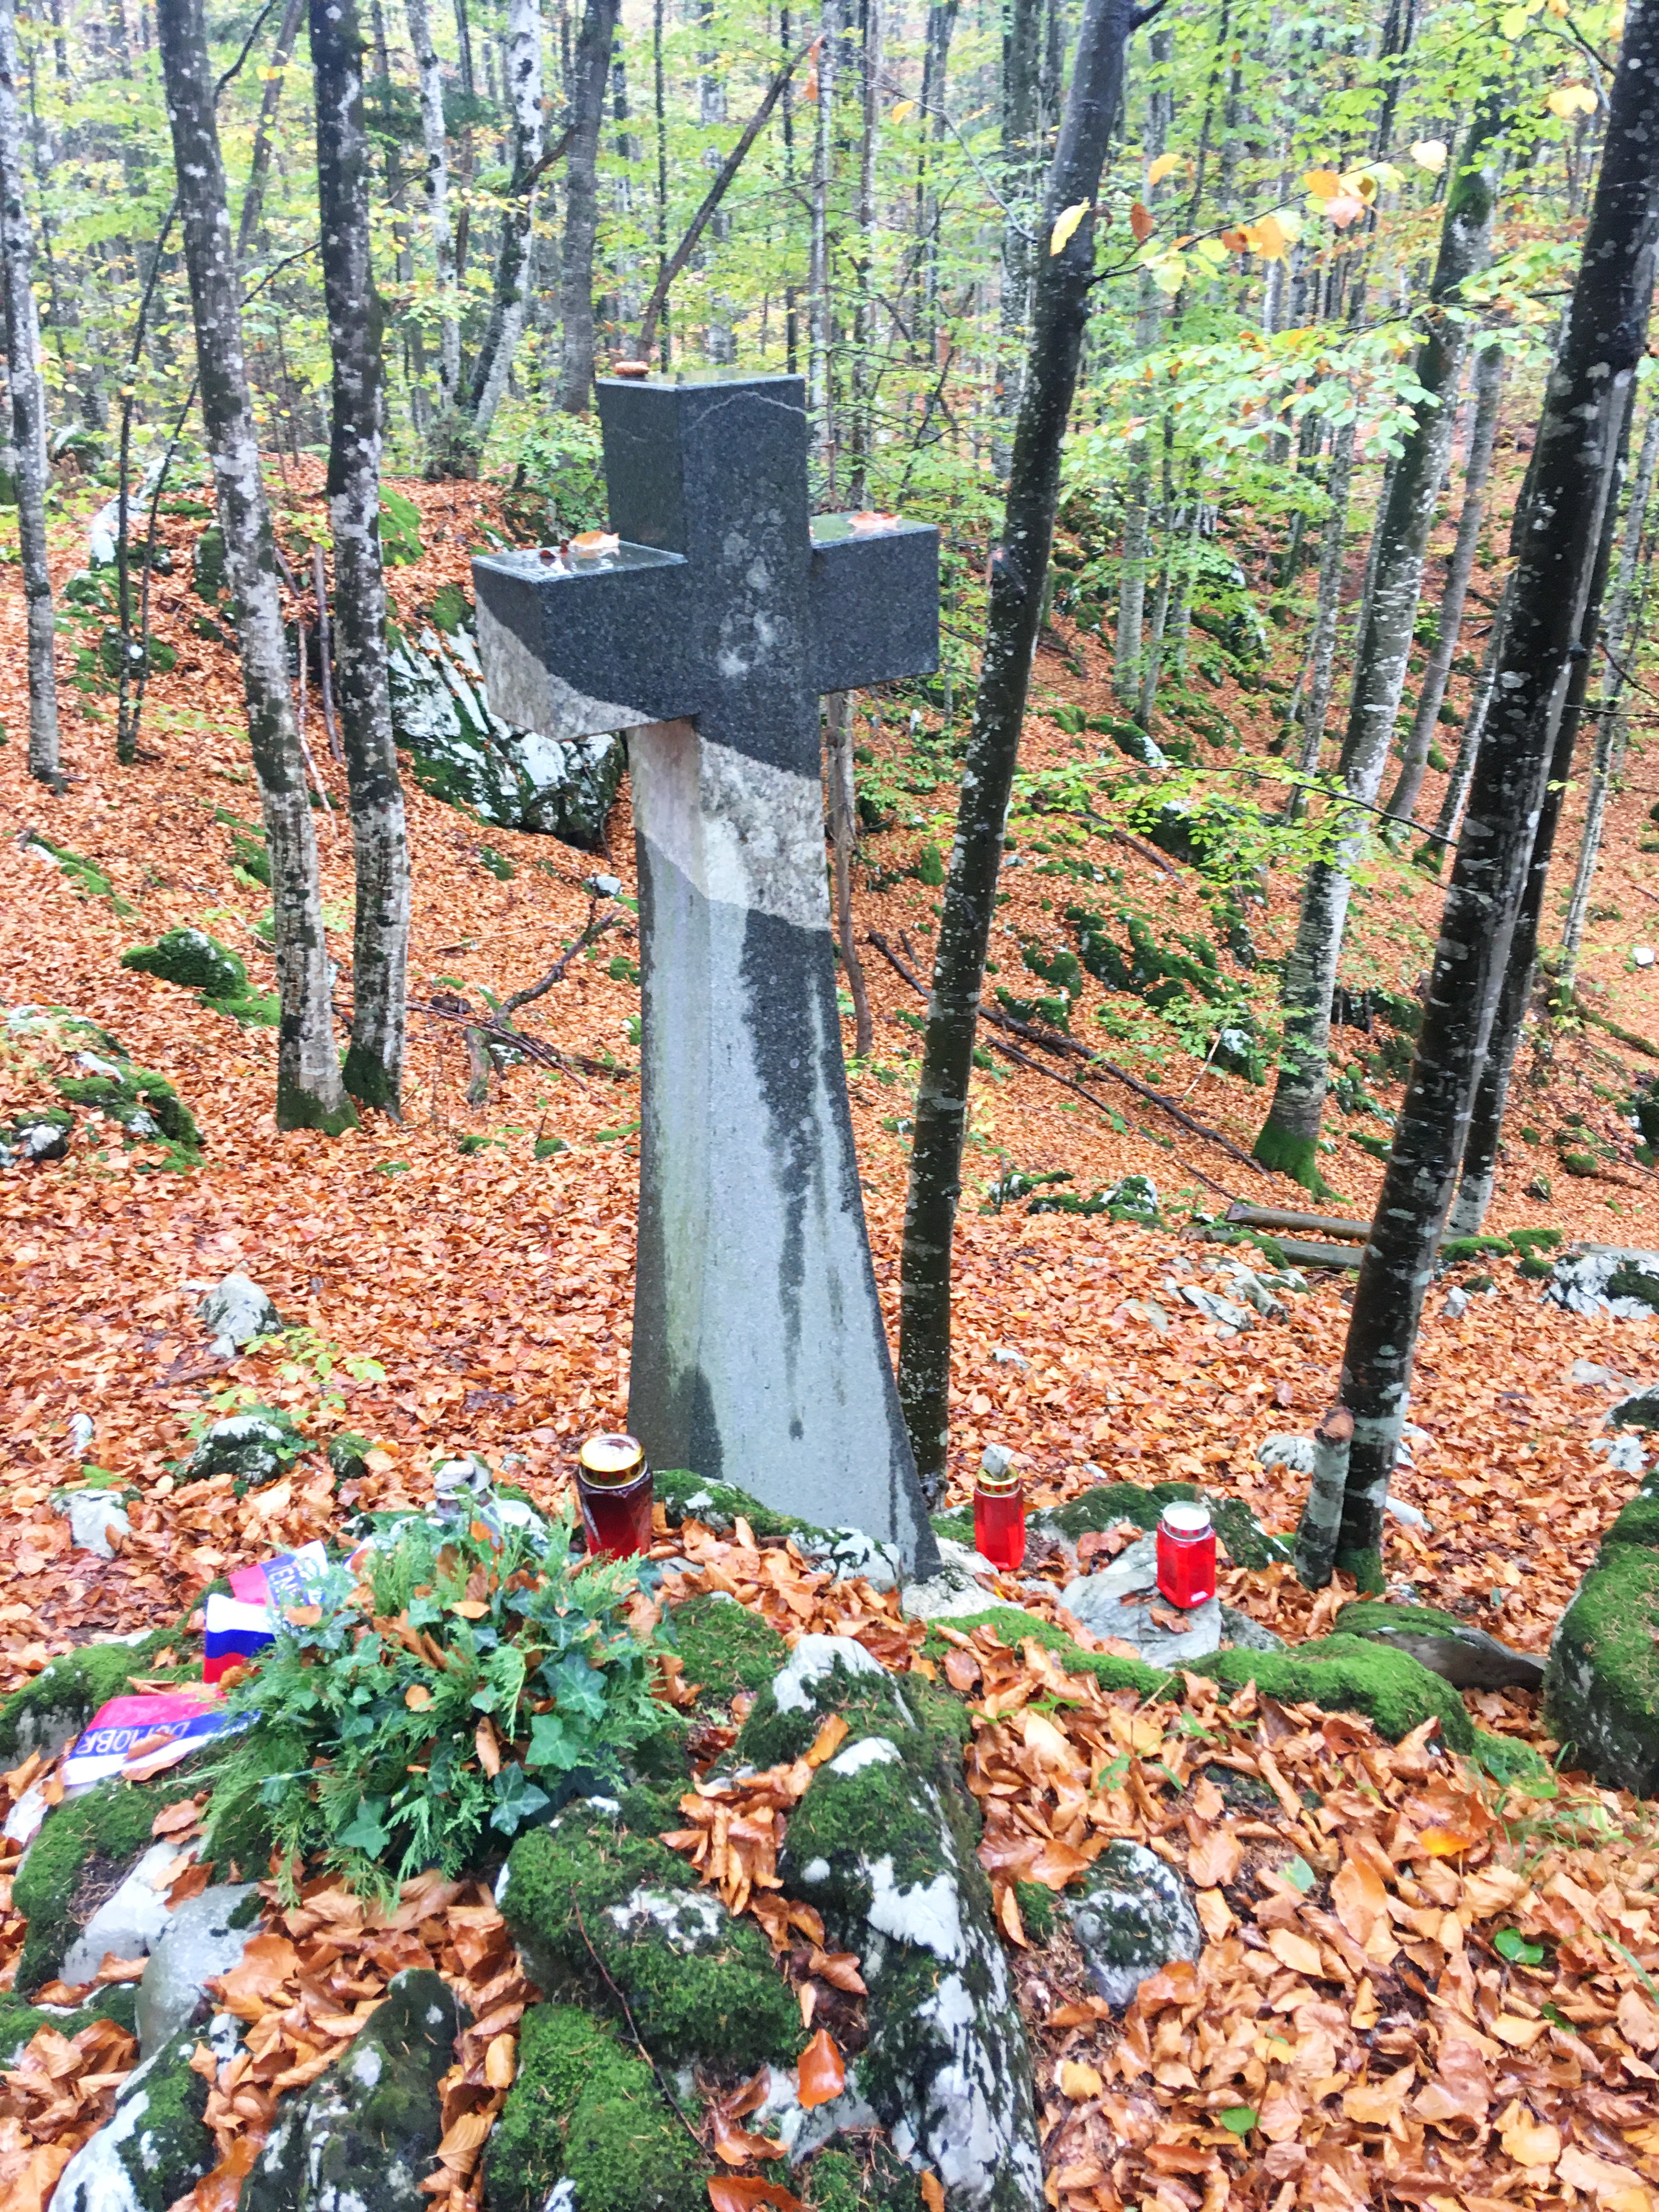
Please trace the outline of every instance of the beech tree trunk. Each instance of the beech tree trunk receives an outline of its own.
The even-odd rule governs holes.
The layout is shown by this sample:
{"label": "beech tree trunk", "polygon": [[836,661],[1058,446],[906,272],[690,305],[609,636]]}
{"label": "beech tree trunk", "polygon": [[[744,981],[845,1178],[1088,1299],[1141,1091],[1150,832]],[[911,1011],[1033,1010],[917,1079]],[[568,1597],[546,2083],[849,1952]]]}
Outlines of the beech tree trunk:
{"label": "beech tree trunk", "polygon": [[234,603],[252,755],[259,787],[271,877],[275,961],[281,1000],[276,1106],[278,1127],[338,1130],[356,1120],[343,1087],[331,1026],[329,962],[321,915],[316,846],[290,696],[271,526],[244,361],[238,278],[213,102],[203,0],[158,0],[157,21],[195,328],[203,421],[211,459],[230,592]]}
{"label": "beech tree trunk", "polygon": [[334,654],[338,714],[349,781],[356,876],[352,1028],[344,1067],[345,1088],[358,1102],[398,1115],[406,1017],[406,975],[410,892],[404,809],[392,726],[386,667],[386,598],[379,521],[383,417],[383,315],[374,283],[370,245],[369,151],[363,112],[362,43],[354,0],[311,0],[311,41],[315,83],[321,254],[332,365],[331,422],[328,490],[335,572]]}
{"label": "beech tree trunk", "polygon": [[246,262],[259,224],[285,71],[291,60],[305,0],[287,0],[269,70],[265,76],[251,155],[249,172],[239,221],[236,251],[239,262]]}
{"label": "beech tree trunk", "polygon": [[45,495],[48,475],[44,386],[40,369],[38,325],[33,292],[33,235],[24,192],[23,143],[14,0],[0,0],[0,244],[12,444],[15,459],[19,538],[27,611],[29,718],[28,767],[32,775],[54,790],[62,788],[55,666],[55,616],[47,555]]}
{"label": "beech tree trunk", "polygon": [[1355,424],[1352,419],[1336,427],[1326,483],[1328,510],[1322,533],[1314,621],[1310,651],[1309,679],[1298,769],[1304,775],[1316,774],[1325,736],[1333,683],[1351,493]]}
{"label": "beech tree trunk", "polygon": [[837,0],[822,0],[817,57],[813,161],[811,180],[808,307],[809,338],[807,402],[822,477],[822,489],[833,500],[836,475],[836,443],[830,354],[832,307],[830,295],[828,204],[834,161],[833,111],[839,24]]}
{"label": "beech tree trunk", "polygon": [[460,392],[460,336],[456,283],[455,244],[448,211],[448,165],[441,67],[432,35],[428,0],[406,0],[406,14],[417,70],[425,167],[422,185],[434,252],[439,297],[440,415],[453,414]]}
{"label": "beech tree trunk", "polygon": [[1415,809],[1461,633],[1463,614],[1486,509],[1486,493],[1498,421],[1503,370],[1502,349],[1492,344],[1480,350],[1474,366],[1475,415],[1469,439],[1463,504],[1441,600],[1436,642],[1425,669],[1413,726],[1396,784],[1385,810],[1391,817],[1409,823]]}
{"label": "beech tree trunk", "polygon": [[851,468],[847,496],[848,507],[860,511],[867,506],[869,472],[874,446],[874,406],[879,366],[877,357],[872,284],[880,210],[878,198],[876,162],[882,109],[880,81],[883,61],[882,0],[864,0],[860,179],[857,218],[859,240],[854,325],[850,422]]}
{"label": "beech tree trunk", "polygon": [[569,89],[568,107],[572,134],[568,151],[565,222],[561,270],[562,356],[556,403],[562,410],[579,415],[587,409],[593,383],[595,341],[592,301],[592,275],[598,210],[596,163],[611,53],[619,12],[619,0],[585,0]]}
{"label": "beech tree trunk", "polygon": [[1024,233],[1034,209],[1033,168],[1038,122],[1042,20],[1042,0],[1006,0],[1003,19],[1001,185],[1006,208],[1001,236],[998,356],[994,398],[993,471],[1000,482],[1011,460],[1011,434],[1018,415],[1022,375],[1021,361],[1032,274],[1032,254]]}
{"label": "beech tree trunk", "polygon": [[[1611,549],[1617,500],[1616,481],[1607,501],[1598,552],[1577,649],[1572,659],[1520,906],[1517,911],[1487,1043],[1476,1082],[1457,1190],[1447,1220],[1449,1234],[1479,1235],[1492,1199],[1509,1092],[1535,982],[1539,934],[1550,864],[1583,709]],[[1619,471],[1623,473],[1625,441],[1621,437]]]}
{"label": "beech tree trunk", "polygon": [[[948,1438],[951,1251],[979,997],[1058,503],[1060,456],[1091,299],[1096,194],[1122,88],[1127,39],[1141,20],[1128,0],[1085,0],[1070,86],[1038,228],[1033,321],[1010,474],[1002,542],[993,555],[985,646],[937,945],[915,1123],[902,1261],[899,1395],[924,1487],[934,1497],[942,1490]],[[1088,210],[1060,253],[1047,251],[1057,216],[1080,204]]]}
{"label": "beech tree trunk", "polygon": [[[1456,837],[1479,753],[1503,647],[1503,635],[1512,595],[1514,580],[1512,573],[1506,581],[1490,631],[1470,710],[1436,826],[1437,854],[1443,854]],[[1439,876],[1443,870],[1437,858],[1434,872]]]}
{"label": "beech tree trunk", "polygon": [[1397,460],[1374,538],[1374,579],[1368,592],[1340,772],[1347,793],[1360,802],[1360,809],[1341,811],[1334,850],[1310,866],[1304,888],[1295,951],[1286,967],[1283,1001],[1285,1046],[1272,1107],[1255,1144],[1255,1158],[1318,1194],[1327,1188],[1315,1163],[1327,1084],[1330,1010],[1354,867],[1364,846],[1367,810],[1374,804],[1389,758],[1413,637],[1428,534],[1435,513],[1453,425],[1452,408],[1463,350],[1462,325],[1438,312],[1488,258],[1495,182],[1484,161],[1499,124],[1498,104],[1489,95],[1478,109],[1448,195],[1429,307],[1429,328],[1418,352],[1414,373],[1429,397],[1419,404],[1413,429]]}
{"label": "beech tree trunk", "polygon": [[1605,629],[1606,672],[1597,705],[1594,763],[1578,860],[1563,934],[1562,957],[1556,986],[1558,1001],[1568,1005],[1573,997],[1590,895],[1598,861],[1607,804],[1616,769],[1615,756],[1635,634],[1638,581],[1641,573],[1646,519],[1659,460],[1659,403],[1650,406],[1627,508],[1619,572]]}
{"label": "beech tree trunk", "polygon": [[1319,1540],[1306,1578],[1317,1583],[1332,1557],[1367,1589],[1380,1587],[1382,1511],[1407,1400],[1420,1310],[1463,1152],[1473,1096],[1531,862],[1549,768],[1589,600],[1626,417],[1644,347],[1652,288],[1655,220],[1659,214],[1659,137],[1653,130],[1653,87],[1659,74],[1659,3],[1640,0],[1630,8],[1608,102],[1605,147],[1563,347],[1547,385],[1504,641],[1435,956],[1424,1021],[1352,1308],[1342,1369],[1341,1401],[1354,1419],[1340,1528],[1304,1532]]}
{"label": "beech tree trunk", "polygon": [[[511,204],[503,218],[489,319],[472,373],[470,432],[475,450],[480,454],[503,394],[525,321],[532,238],[535,183],[544,147],[541,25],[538,0],[508,0],[506,64],[508,96],[513,116]],[[589,142],[589,189],[592,205],[592,168],[609,70],[611,40],[607,35],[599,58]],[[584,275],[592,283],[592,210],[588,252]],[[592,296],[586,301],[591,362]]]}

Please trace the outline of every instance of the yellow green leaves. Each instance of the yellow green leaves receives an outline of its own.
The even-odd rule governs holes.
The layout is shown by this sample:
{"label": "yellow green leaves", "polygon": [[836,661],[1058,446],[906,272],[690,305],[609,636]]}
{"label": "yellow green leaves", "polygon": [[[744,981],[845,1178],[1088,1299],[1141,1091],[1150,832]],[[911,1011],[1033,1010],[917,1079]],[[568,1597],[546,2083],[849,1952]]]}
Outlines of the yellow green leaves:
{"label": "yellow green leaves", "polygon": [[1054,222],[1049,243],[1049,251],[1051,257],[1060,254],[1075,233],[1089,210],[1090,204],[1085,201],[1071,205],[1062,211]]}

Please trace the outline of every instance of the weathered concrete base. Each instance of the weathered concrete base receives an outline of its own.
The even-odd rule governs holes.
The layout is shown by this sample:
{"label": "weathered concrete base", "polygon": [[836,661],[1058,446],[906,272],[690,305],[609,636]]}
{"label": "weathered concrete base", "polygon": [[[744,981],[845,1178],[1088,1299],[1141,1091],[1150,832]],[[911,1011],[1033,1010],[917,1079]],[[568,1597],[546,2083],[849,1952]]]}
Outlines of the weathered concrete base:
{"label": "weathered concrete base", "polygon": [[868,1249],[847,1097],[823,859],[818,781],[703,739],[690,723],[677,721],[630,733],[642,939],[653,951],[644,976],[640,1224],[629,1419],[654,1462],[741,1485],[767,1502],[829,1527],[850,1522],[897,1547],[909,1577],[934,1571],[934,1547],[900,1412]]}

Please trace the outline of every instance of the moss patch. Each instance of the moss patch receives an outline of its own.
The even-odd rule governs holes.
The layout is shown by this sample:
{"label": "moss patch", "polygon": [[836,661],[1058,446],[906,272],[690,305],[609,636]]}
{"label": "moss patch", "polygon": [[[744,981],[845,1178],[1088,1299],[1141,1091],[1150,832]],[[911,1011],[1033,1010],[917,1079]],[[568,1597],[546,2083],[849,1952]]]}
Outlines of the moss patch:
{"label": "moss patch", "polygon": [[1360,1599],[1341,1607],[1333,1626],[1338,1634],[1369,1636],[1413,1629],[1454,1633],[1466,1632],[1470,1625],[1454,1614],[1433,1607]]}
{"label": "moss patch", "polygon": [[525,2018],[514,2083],[490,2141],[485,2164],[489,2200],[495,2212],[541,2212],[554,2186],[568,2174],[580,2203],[620,2212],[689,2212],[706,2203],[706,2171],[690,2139],[672,2114],[648,2066],[623,2045],[608,2025],[575,2007],[554,2004],[533,2008]]}
{"label": "moss patch", "polygon": [[83,1729],[101,1705],[123,1692],[133,1677],[150,1673],[152,1657],[176,1638],[161,1630],[135,1646],[121,1643],[88,1645],[59,1657],[0,1707],[0,1765],[9,1767],[21,1763],[35,1748],[64,1743]]}
{"label": "moss patch", "polygon": [[246,964],[236,952],[204,931],[192,927],[180,927],[167,932],[154,945],[133,947],[122,956],[122,966],[196,992],[204,1004],[246,1024],[274,1025],[280,1016],[276,999],[251,988]]}
{"label": "moss patch", "polygon": [[216,2141],[204,2121],[209,2084],[189,2063],[198,2039],[194,2029],[185,2029],[167,2043],[144,2075],[142,2084],[117,2108],[117,2121],[142,2100],[142,2108],[116,2153],[128,2178],[134,2203],[143,2212],[167,2212],[216,2161]]}
{"label": "moss patch", "polygon": [[596,1960],[625,1997],[638,2030],[654,2057],[672,2067],[695,2061],[747,2074],[763,2063],[790,2063],[802,2044],[799,2011],[757,1927],[750,1919],[732,1919],[681,1859],[651,1835],[634,1832],[618,1816],[585,1802],[568,1808],[551,1826],[520,1838],[512,1851],[502,1910],[541,1986],[553,1995],[593,1994],[602,1979]]}
{"label": "moss patch", "polygon": [[1085,1533],[1106,1531],[1125,1520],[1148,1532],[1155,1529],[1165,1505],[1177,1501],[1206,1503],[1218,1535],[1234,1564],[1255,1571],[1290,1558],[1290,1547],[1284,1540],[1264,1530],[1249,1507],[1241,1500],[1212,1494],[1188,1482],[1166,1482],[1146,1486],[1124,1482],[1097,1483],[1074,1498],[1040,1516],[1039,1525],[1051,1527],[1073,1543]]}
{"label": "moss patch", "polygon": [[86,2005],[70,2014],[39,2008],[15,1998],[0,1996],[0,2068],[10,2067],[23,2047],[44,2027],[70,2040],[83,2028],[100,2020],[110,2020],[136,2033],[137,1986],[128,1984],[100,1990]]}
{"label": "moss patch", "polygon": [[[1107,1690],[1129,1689],[1142,1698],[1170,1694],[1176,1678],[1139,1661],[1083,1651],[1061,1628],[1014,1607],[992,1606],[979,1613],[951,1620],[947,1625],[960,1633],[970,1635],[979,1626],[990,1626],[1005,1644],[1016,1650],[1026,1640],[1035,1640],[1055,1656],[1067,1672],[1091,1674]],[[923,1655],[940,1663],[951,1647],[935,1628],[931,1628],[922,1647]]]}
{"label": "moss patch", "polygon": [[1387,1739],[1397,1741],[1432,1716],[1440,1720],[1442,1738],[1450,1749],[1467,1754],[1474,1751],[1474,1731],[1462,1698],[1449,1685],[1403,1653],[1355,1636],[1336,1635],[1275,1653],[1228,1649],[1194,1663],[1189,1670],[1234,1688],[1253,1680],[1259,1691],[1284,1702],[1310,1702],[1323,1709],[1357,1712],[1370,1719]]}
{"label": "moss patch", "polygon": [[688,1470],[658,1470],[654,1475],[654,1495],[664,1506],[670,1528],[678,1528],[686,1517],[693,1518],[720,1533],[730,1531],[738,1516],[744,1516],[757,1536],[783,1537],[795,1533],[823,1534],[817,1527],[773,1510],[736,1486],[703,1478]]}
{"label": "moss patch", "polygon": [[781,1635],[759,1615],[744,1607],[712,1595],[696,1597],[673,1610],[670,1620],[684,1663],[685,1681],[702,1686],[700,1702],[726,1707],[741,1689],[759,1692],[787,1662],[788,1647]]}
{"label": "moss patch", "polygon": [[823,2151],[786,2185],[804,2191],[813,2212],[922,2212],[919,2178],[879,2137],[872,2137],[856,2155],[844,2148]]}

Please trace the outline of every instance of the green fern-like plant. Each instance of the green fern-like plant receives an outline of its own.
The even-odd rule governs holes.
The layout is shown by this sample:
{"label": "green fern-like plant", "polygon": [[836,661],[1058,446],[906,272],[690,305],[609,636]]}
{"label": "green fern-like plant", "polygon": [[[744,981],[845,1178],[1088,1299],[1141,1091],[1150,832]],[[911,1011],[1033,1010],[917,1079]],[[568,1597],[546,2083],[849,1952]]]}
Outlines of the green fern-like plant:
{"label": "green fern-like plant", "polygon": [[572,1557],[568,1513],[540,1536],[509,1528],[499,1539],[480,1521],[462,1530],[410,1521],[354,1558],[355,1571],[336,1568],[312,1605],[290,1608],[231,1696],[232,1710],[254,1717],[216,1777],[208,1848],[245,1826],[255,1797],[287,1866],[320,1858],[358,1893],[388,1897],[416,1872],[432,1865],[455,1875],[506,1848],[519,1828],[550,1809],[564,1779],[578,1772],[594,1789],[619,1782],[621,1754],[661,1725],[652,1646],[629,1628],[624,1608],[638,1589],[636,1563]]}

